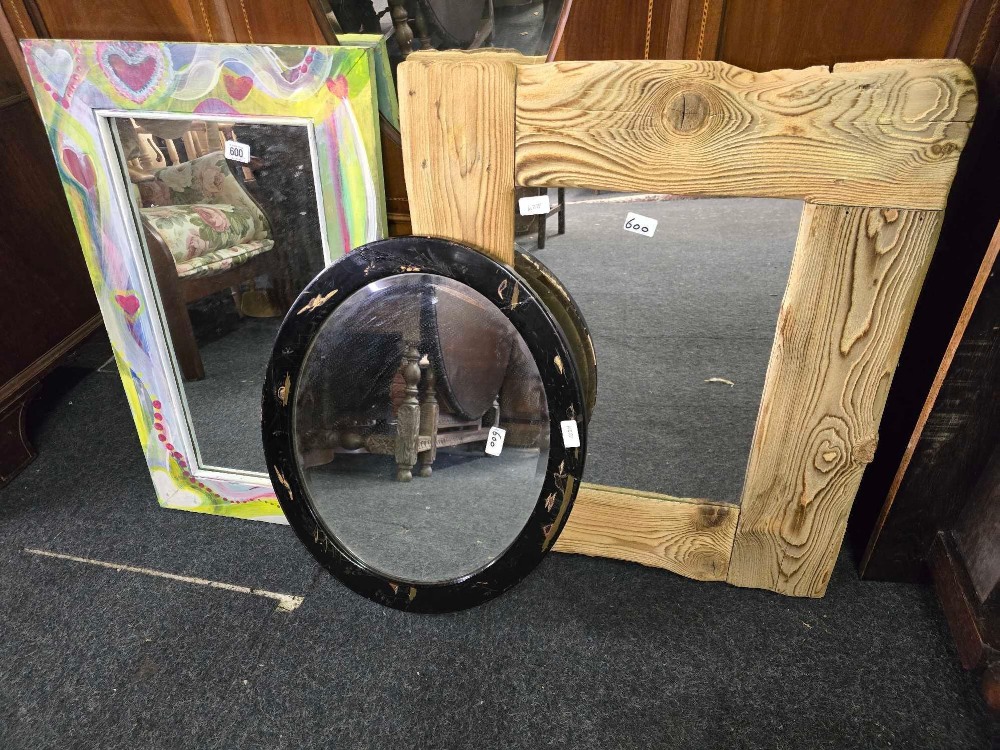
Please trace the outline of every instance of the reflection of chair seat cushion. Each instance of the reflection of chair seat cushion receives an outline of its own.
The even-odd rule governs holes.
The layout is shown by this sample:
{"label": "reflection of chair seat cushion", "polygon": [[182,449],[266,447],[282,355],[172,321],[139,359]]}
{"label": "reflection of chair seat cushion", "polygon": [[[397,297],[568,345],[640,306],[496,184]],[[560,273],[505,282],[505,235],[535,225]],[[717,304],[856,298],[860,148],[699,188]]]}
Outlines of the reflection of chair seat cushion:
{"label": "reflection of chair seat cushion", "polygon": [[259,212],[254,212],[245,207],[226,204],[187,204],[183,205],[160,206],[141,209],[143,219],[164,241],[178,267],[186,262],[251,242],[268,239],[268,228],[261,218]]}
{"label": "reflection of chair seat cushion", "polygon": [[229,270],[245,263],[254,257],[270,250],[275,243],[271,240],[257,240],[225,248],[181,262],[176,263],[177,274],[181,277],[190,277],[205,276]]}

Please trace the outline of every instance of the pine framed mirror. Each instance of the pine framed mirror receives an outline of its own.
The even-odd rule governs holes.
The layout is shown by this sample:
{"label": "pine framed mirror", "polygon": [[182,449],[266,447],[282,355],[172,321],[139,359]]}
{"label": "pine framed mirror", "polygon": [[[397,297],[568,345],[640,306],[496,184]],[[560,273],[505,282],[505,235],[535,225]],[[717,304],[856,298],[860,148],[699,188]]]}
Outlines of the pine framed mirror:
{"label": "pine framed mirror", "polygon": [[572,188],[707,197],[789,198],[804,201],[797,242],[779,314],[739,505],[649,492],[644,488],[583,486],[557,550],[631,560],[702,580],[768,589],[788,595],[820,597],[825,593],[862,473],[874,455],[885,397],[940,228],[947,196],[975,114],[977,99],[973,73],[959,60],[894,60],[756,73],[715,61],[617,61],[544,63],[511,52],[415,52],[398,70],[407,183],[414,231],[469,244],[503,263],[514,264],[515,187]]}

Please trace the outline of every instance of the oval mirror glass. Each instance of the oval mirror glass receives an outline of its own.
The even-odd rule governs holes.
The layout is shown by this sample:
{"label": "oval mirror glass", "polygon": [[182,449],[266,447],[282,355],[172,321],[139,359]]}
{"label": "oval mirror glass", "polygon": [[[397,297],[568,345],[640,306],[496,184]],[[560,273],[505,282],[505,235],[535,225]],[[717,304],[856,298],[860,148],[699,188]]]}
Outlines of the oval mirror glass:
{"label": "oval mirror glass", "polygon": [[470,576],[498,557],[511,545],[527,522],[541,489],[548,457],[547,404],[540,374],[523,340],[506,317],[482,295],[456,281],[436,274],[400,274],[370,283],[347,298],[320,326],[303,362],[293,410],[295,445],[306,488],[320,519],[346,551],[378,573],[405,583],[441,583]]}

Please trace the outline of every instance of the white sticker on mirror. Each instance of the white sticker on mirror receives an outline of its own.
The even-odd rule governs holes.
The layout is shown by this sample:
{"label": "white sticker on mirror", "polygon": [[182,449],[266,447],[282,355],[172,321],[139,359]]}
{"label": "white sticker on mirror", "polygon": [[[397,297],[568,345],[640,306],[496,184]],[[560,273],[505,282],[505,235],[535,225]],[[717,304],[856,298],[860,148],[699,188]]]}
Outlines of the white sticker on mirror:
{"label": "white sticker on mirror", "polygon": [[225,143],[225,158],[247,164],[250,162],[250,149],[248,145],[233,141],[227,140]]}
{"label": "white sticker on mirror", "polygon": [[485,449],[486,454],[494,456],[500,456],[503,446],[505,435],[505,430],[495,426],[490,428]]}
{"label": "white sticker on mirror", "polygon": [[658,222],[658,220],[640,215],[633,212],[628,212],[624,226],[625,230],[649,237],[652,237],[655,232]]}
{"label": "white sticker on mirror", "polygon": [[522,216],[537,215],[547,214],[550,209],[550,205],[548,196],[544,194],[542,195],[521,197],[518,202],[519,211]]}
{"label": "white sticker on mirror", "polygon": [[565,420],[560,423],[565,448],[576,448],[580,447],[580,439],[576,420]]}

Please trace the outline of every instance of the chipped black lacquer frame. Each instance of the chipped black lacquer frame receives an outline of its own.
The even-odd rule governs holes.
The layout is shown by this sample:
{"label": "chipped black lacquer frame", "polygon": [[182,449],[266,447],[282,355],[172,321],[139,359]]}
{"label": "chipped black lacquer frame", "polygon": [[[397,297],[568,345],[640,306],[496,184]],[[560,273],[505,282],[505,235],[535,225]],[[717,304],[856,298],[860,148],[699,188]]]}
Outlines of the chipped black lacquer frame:
{"label": "chipped black lacquer frame", "polygon": [[[374,242],[356,249],[317,276],[299,296],[283,320],[267,370],[262,397],[262,435],[269,472],[284,514],[305,546],[336,577],[354,591],[383,605],[414,612],[448,612],[479,605],[513,587],[535,568],[553,546],[569,515],[583,471],[589,410],[581,383],[580,366],[564,331],[528,282],[513,270],[466,246],[431,237],[400,237]],[[316,333],[330,315],[353,293],[377,280],[406,273],[426,273],[446,277],[467,285],[495,304],[514,326],[532,354],[544,386],[550,421],[549,455],[543,486],[529,519],[513,543],[499,556],[475,573],[445,582],[430,584],[391,579],[371,568],[345,548],[315,510],[294,452],[294,407],[301,367]],[[579,448],[564,448],[560,422],[574,419],[581,439]]]}

